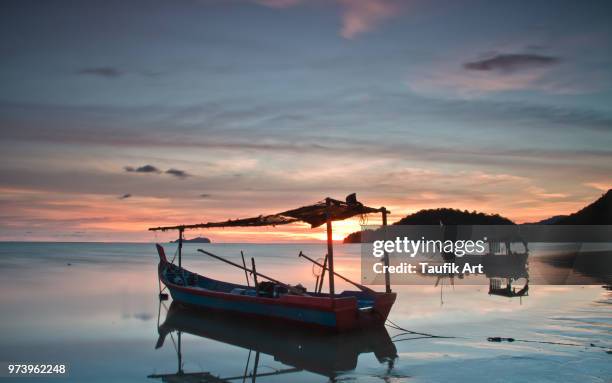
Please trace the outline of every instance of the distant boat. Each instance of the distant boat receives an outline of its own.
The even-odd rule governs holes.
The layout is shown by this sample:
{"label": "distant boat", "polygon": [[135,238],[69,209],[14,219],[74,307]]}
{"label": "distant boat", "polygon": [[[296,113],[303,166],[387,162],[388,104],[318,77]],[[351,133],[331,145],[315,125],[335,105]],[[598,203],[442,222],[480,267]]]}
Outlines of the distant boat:
{"label": "distant boat", "polygon": [[[183,239],[183,243],[211,243],[211,241],[209,238],[203,237],[194,237],[196,238],[188,239]],[[169,242],[172,243],[177,243],[179,242],[178,238],[177,240],[171,241]]]}
{"label": "distant boat", "polygon": [[[313,205],[306,206],[276,214],[244,219],[188,225],[151,228],[150,230],[179,230],[178,251],[178,265],[168,261],[163,247],[158,244],[157,249],[160,260],[158,271],[160,281],[166,286],[174,300],[199,308],[228,311],[241,315],[258,317],[306,326],[338,331],[360,329],[376,326],[383,326],[396,298],[396,294],[391,291],[388,274],[386,274],[386,292],[378,292],[347,279],[334,271],[333,262],[332,222],[372,213],[382,213],[384,223],[388,212],[385,208],[371,208],[358,203],[354,194],[347,197],[346,202],[329,198]],[[303,287],[286,284],[258,272],[253,257],[251,261],[252,267],[247,269],[243,256],[242,266],[204,250],[198,251],[244,270],[247,277],[247,286],[217,280],[183,269],[181,262],[181,253],[184,230],[197,228],[281,225],[299,221],[307,222],[314,228],[326,223],[328,243],[326,260],[321,264],[300,252],[301,256],[320,266],[322,270],[321,278],[317,282],[318,288],[313,292],[307,292]],[[345,291],[339,294],[335,293],[334,280],[336,276],[357,287],[360,291]],[[321,292],[325,271],[329,279],[329,293]],[[253,279],[253,286],[249,282],[249,273]]]}

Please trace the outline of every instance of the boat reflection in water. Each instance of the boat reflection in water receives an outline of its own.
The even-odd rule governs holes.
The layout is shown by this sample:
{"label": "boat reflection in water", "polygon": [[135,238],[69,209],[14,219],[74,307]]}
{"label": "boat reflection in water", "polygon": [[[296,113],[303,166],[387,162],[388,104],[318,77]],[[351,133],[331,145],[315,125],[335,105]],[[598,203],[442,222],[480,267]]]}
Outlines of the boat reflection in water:
{"label": "boat reflection in water", "polygon": [[[155,374],[148,377],[160,379],[164,382],[225,382],[249,379],[254,382],[257,377],[286,374],[307,371],[327,377],[333,382],[340,373],[354,370],[357,366],[358,358],[360,354],[373,352],[380,363],[386,363],[390,372],[397,355],[397,349],[384,326],[376,327],[364,331],[333,334],[305,329],[285,327],[277,323],[253,322],[245,323],[244,319],[240,320],[229,315],[216,312],[205,312],[192,309],[177,302],[172,302],[164,322],[158,326],[159,337],[155,348],[162,347],[168,335],[177,332],[177,344],[178,372],[170,374]],[[210,372],[184,372],[182,366],[181,333],[186,333],[250,350],[245,369],[230,377],[219,377]],[[260,353],[269,355],[289,368],[262,373],[257,371],[259,362]],[[250,363],[252,372],[248,372]]]}
{"label": "boat reflection in water", "polygon": [[[450,254],[442,254],[442,258],[443,262],[452,262],[462,269],[465,264],[482,264],[485,275],[489,282],[488,294],[498,296],[509,298],[520,298],[522,304],[522,297],[529,296],[529,250],[526,243],[522,241],[520,243],[524,247],[519,251],[513,250],[511,243],[489,243],[489,253],[482,255],[474,255],[470,254],[460,257]],[[455,277],[461,280],[472,278],[477,278],[477,276],[463,273],[449,273],[445,274],[436,275],[435,287],[440,286],[440,301],[443,305],[443,291],[444,281],[448,279],[450,285],[455,286]]]}
{"label": "boat reflection in water", "polygon": [[[489,280],[489,294],[512,298],[528,296],[529,288],[529,274],[528,267],[529,251],[527,243],[521,240],[519,243],[523,246],[521,250],[517,251],[512,249],[512,244],[509,242],[489,244],[491,250],[487,257],[483,258],[483,264],[486,276]],[[513,286],[514,282],[519,283],[523,286],[519,288]]]}

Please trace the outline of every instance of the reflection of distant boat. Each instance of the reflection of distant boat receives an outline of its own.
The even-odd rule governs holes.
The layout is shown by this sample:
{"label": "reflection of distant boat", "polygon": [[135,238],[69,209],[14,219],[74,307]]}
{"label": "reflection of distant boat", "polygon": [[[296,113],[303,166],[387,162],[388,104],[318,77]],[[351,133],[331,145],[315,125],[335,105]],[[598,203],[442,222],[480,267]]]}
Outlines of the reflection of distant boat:
{"label": "reflection of distant boat", "polygon": [[488,278],[513,278],[515,279],[528,277],[527,263],[528,259],[528,253],[520,253],[522,254],[500,255],[489,255],[485,257],[482,262],[485,273]]}
{"label": "reflection of distant boat", "polygon": [[[341,333],[332,335],[263,322],[250,322],[246,326],[243,320],[223,313],[205,313],[191,309],[175,301],[171,305],[165,321],[158,327],[159,337],[156,348],[161,347],[169,334],[175,331],[179,333],[183,332],[250,350],[257,353],[255,360],[259,360],[259,353],[271,355],[277,361],[292,368],[276,371],[276,374],[307,371],[333,378],[340,372],[356,369],[359,354],[373,352],[380,362],[392,362],[397,356],[397,351],[384,326],[372,328],[361,332]],[[217,378],[208,373],[184,373],[179,359],[179,370],[177,374],[152,375],[153,378],[161,378],[167,382],[190,381],[213,382],[222,382],[232,380],[232,378]],[[252,375],[247,375],[245,370],[244,374],[233,378],[238,379],[264,375],[257,375],[257,365]],[[179,348],[179,357],[183,357]],[[180,380],[181,376],[189,379]]]}
{"label": "reflection of distant boat", "polygon": [[529,280],[526,278],[523,287],[517,290],[517,289],[511,285],[516,280],[512,278],[491,278],[489,286],[489,295],[495,295],[502,296],[511,298],[515,297],[519,297],[528,296],[529,288]]}
{"label": "reflection of distant boat", "polygon": [[[484,274],[489,280],[489,295],[494,295],[507,297],[511,298],[528,296],[529,288],[529,274],[528,267],[529,253],[528,244],[519,237],[514,237],[511,241],[507,239],[500,242],[488,242],[488,252],[484,254],[466,254],[460,257],[450,253],[441,254],[444,262],[452,262],[461,268],[466,264],[474,265],[479,264],[483,265]],[[439,285],[443,277],[449,278],[451,285],[454,285],[454,281],[455,274],[439,275],[435,285]],[[518,288],[513,287],[513,283],[522,279],[525,281],[522,287]],[[463,279],[465,275],[461,273],[457,275],[459,279]],[[516,246],[522,246],[521,251],[517,251]],[[442,285],[441,288],[441,303],[443,302],[442,297]]]}

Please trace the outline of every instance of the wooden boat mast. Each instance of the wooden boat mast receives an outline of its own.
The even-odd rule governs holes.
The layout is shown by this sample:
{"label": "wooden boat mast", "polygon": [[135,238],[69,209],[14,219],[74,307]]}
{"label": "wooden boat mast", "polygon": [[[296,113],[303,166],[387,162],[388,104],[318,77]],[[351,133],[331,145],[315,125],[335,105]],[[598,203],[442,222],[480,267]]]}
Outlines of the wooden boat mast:
{"label": "wooden boat mast", "polygon": [[178,246],[178,265],[179,269],[182,268],[182,252],[184,228],[179,228],[178,231],[179,231]]}
{"label": "wooden boat mast", "polygon": [[[326,213],[327,217],[326,224],[327,249],[328,251],[326,256],[329,281],[329,293],[332,297],[335,293],[334,276],[337,274],[334,272],[333,253],[333,232],[330,208],[332,203],[332,199],[328,197],[326,199]],[[387,294],[392,292],[390,283],[389,262],[389,257],[386,251],[384,253],[384,258],[385,272],[385,290]],[[387,216],[389,212],[385,207],[381,207],[380,211],[382,215],[382,225],[386,236]],[[325,272],[325,266],[322,271]]]}
{"label": "wooden boat mast", "polygon": [[[384,255],[385,275],[385,283],[386,293],[391,293],[390,281],[389,264],[389,257],[387,252],[385,250]],[[381,207],[382,219],[382,224],[384,232],[385,238],[386,240],[386,236],[387,216],[388,212],[386,208],[385,207]]]}
{"label": "wooden boat mast", "polygon": [[334,278],[335,272],[334,274],[333,251],[333,239],[332,224],[330,208],[332,202],[329,196],[326,200],[326,212],[327,218],[326,222],[327,240],[327,248],[328,264],[329,274],[328,272],[329,280],[329,293],[332,297],[335,293]]}

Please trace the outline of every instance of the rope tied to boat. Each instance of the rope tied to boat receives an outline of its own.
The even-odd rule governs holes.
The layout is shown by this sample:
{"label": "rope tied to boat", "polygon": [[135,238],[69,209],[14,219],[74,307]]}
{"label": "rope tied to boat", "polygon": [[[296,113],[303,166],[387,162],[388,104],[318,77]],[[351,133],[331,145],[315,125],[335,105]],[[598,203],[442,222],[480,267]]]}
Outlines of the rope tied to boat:
{"label": "rope tied to boat", "polygon": [[406,329],[398,325],[394,322],[387,318],[385,325],[389,327],[403,332],[393,336],[392,339],[406,334],[416,335],[420,335],[422,337],[414,338],[409,338],[397,339],[393,341],[395,342],[417,339],[428,338],[449,339],[458,338],[451,336],[443,336],[426,333],[418,332]]}
{"label": "rope tied to boat", "polygon": [[[395,342],[428,338],[445,339],[471,339],[467,337],[443,336],[409,330],[402,327],[389,319],[387,319],[385,325],[392,328],[403,332],[391,337],[394,343]],[[595,348],[603,349],[608,354],[612,354],[612,350],[610,347],[603,345],[598,345],[594,343],[583,344],[577,343],[558,342],[550,341],[531,340],[523,339],[518,339],[510,337],[488,337],[486,341],[495,343],[508,342],[510,343],[515,342],[531,343],[555,345],[567,346],[574,347]],[[400,337],[407,334],[414,335],[419,335],[418,337],[404,338]]]}
{"label": "rope tied to boat", "polygon": [[561,342],[545,341],[533,340],[517,339],[510,337],[488,337],[487,341],[496,343],[507,342],[511,343],[512,342],[535,343],[542,344],[560,345],[564,346],[583,347],[587,348],[590,347],[605,349],[607,354],[612,354],[612,350],[608,347],[601,345],[597,345],[593,343],[586,344],[572,343]]}

